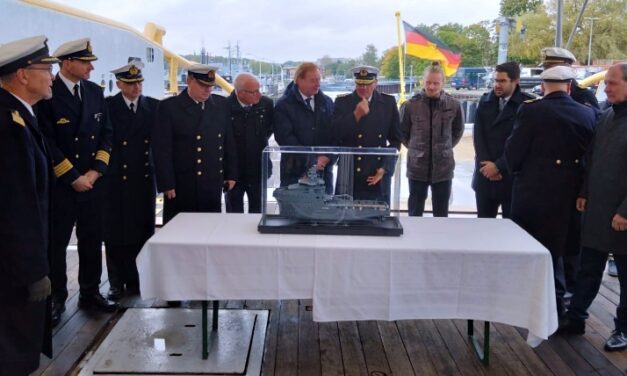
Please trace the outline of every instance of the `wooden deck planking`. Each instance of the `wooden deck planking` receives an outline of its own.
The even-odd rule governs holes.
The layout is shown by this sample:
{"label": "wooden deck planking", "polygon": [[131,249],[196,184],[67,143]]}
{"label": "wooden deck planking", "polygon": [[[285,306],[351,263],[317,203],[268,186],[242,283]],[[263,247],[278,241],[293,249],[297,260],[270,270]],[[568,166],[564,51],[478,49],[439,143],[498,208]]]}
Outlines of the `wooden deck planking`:
{"label": "wooden deck planking", "polygon": [[[464,375],[619,375],[627,374],[627,352],[608,353],[603,350],[603,344],[613,329],[613,319],[619,296],[618,283],[615,278],[605,277],[599,293],[590,310],[591,317],[587,321],[586,334],[582,336],[554,336],[534,350],[525,343],[526,330],[511,327],[504,324],[492,323],[490,330],[491,340],[491,366],[487,369],[476,359],[466,334],[466,320],[410,320],[394,322],[366,321],[362,322],[313,323],[310,300],[266,301],[242,301],[234,300],[221,302],[220,307],[228,309],[270,309],[262,371],[264,375]],[[76,308],[78,296],[77,273],[78,258],[76,251],[68,251],[68,284],[70,295],[62,322],[54,331],[54,343],[55,356],[51,361],[43,356],[40,368],[34,375],[73,375],[78,371],[77,366],[113,326],[121,314],[94,314]],[[142,301],[138,296],[124,298],[122,302],[125,307],[163,307],[165,302],[158,300]],[[483,341],[483,322],[475,321],[475,334]],[[108,286],[104,269],[101,291],[106,292]],[[196,302],[188,302],[183,306],[195,308],[200,305]]]}

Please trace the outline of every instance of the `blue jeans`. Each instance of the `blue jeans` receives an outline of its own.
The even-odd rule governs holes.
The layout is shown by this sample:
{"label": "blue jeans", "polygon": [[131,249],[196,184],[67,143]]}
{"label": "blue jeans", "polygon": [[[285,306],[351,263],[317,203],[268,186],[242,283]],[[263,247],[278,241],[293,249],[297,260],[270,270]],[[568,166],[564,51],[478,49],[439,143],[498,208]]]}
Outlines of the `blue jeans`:
{"label": "blue jeans", "polygon": [[[602,280],[603,274],[608,256],[608,252],[603,252],[590,248],[582,247],[581,260],[574,293],[567,314],[569,318],[577,320],[586,320],[589,316],[587,311],[598,293]],[[627,255],[614,255],[617,268],[620,287],[620,300],[616,312],[615,325],[616,329],[622,332],[627,332]]]}
{"label": "blue jeans", "polygon": [[409,187],[408,212],[409,216],[423,216],[425,204],[429,186],[431,186],[433,213],[434,217],[448,217],[449,201],[451,193],[452,184],[452,180],[435,183],[423,182],[409,179]]}

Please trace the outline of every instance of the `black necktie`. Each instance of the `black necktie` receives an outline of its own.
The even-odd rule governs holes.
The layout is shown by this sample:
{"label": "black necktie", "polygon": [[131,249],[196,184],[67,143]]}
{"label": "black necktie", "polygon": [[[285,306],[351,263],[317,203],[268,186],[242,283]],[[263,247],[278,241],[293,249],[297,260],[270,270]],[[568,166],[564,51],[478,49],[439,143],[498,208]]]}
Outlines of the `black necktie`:
{"label": "black necktie", "polygon": [[133,113],[135,113],[135,107],[134,103],[130,103],[129,108],[130,106],[130,111]]}
{"label": "black necktie", "polygon": [[81,101],[79,89],[79,84],[75,84],[73,88],[74,96],[74,97],[80,101]]}
{"label": "black necktie", "polygon": [[311,103],[312,97],[309,97],[305,99],[305,101],[307,105],[308,108],[313,111],[313,109],[311,105]]}

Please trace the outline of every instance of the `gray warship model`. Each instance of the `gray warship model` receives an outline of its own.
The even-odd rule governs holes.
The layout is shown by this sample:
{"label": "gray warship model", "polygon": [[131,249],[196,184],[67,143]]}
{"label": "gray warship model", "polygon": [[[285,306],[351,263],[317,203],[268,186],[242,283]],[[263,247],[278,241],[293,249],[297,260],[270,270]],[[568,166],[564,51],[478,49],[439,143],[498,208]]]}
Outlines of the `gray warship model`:
{"label": "gray warship model", "polygon": [[301,178],[297,183],[275,189],[273,195],[276,199],[279,207],[280,215],[284,217],[307,221],[339,223],[360,221],[385,220],[390,214],[390,208],[387,202],[372,200],[354,200],[352,196],[347,194],[337,195],[330,195],[325,193],[325,180],[319,177],[315,165],[308,170],[307,175]]}
{"label": "gray warship model", "polygon": [[257,229],[262,233],[299,234],[400,236],[404,232],[398,217],[390,216],[390,207],[387,202],[375,200],[354,200],[352,196],[347,194],[333,195],[325,193],[325,180],[319,176],[315,166],[312,166],[302,178],[297,183],[275,189],[273,195],[276,199],[280,214],[273,214],[263,213]]}

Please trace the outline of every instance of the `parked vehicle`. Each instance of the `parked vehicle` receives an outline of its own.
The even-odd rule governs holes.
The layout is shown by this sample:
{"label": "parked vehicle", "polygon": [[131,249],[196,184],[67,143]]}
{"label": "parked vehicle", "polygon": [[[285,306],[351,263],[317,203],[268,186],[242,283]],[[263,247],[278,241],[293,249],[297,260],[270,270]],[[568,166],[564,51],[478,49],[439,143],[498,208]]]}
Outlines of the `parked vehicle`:
{"label": "parked vehicle", "polygon": [[451,86],[457,90],[464,88],[467,89],[476,89],[486,87],[490,72],[486,68],[480,67],[460,67],[457,71],[452,77],[450,81]]}

